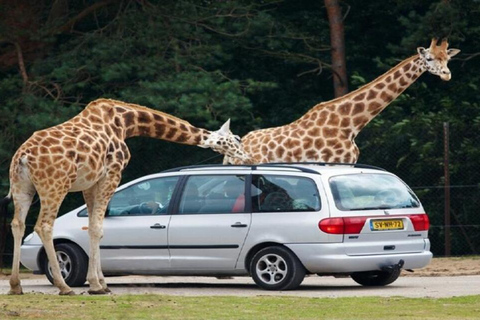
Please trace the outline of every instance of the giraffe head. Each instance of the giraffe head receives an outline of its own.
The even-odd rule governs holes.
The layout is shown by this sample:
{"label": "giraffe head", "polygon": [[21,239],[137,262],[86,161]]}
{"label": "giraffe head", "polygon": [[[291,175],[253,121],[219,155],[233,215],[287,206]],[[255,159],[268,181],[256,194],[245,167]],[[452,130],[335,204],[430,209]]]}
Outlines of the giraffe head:
{"label": "giraffe head", "polygon": [[233,135],[229,128],[230,124],[230,119],[225,122],[220,129],[216,131],[210,132],[206,140],[205,140],[198,146],[204,148],[210,148],[219,153],[227,156],[232,158],[239,159],[244,163],[251,163],[251,157],[246,153],[241,144],[239,135]]}
{"label": "giraffe head", "polygon": [[430,47],[426,49],[422,47],[417,48],[420,57],[425,63],[426,70],[435,75],[437,75],[443,80],[448,82],[451,78],[451,73],[447,65],[450,58],[454,56],[461,51],[458,49],[448,49],[448,43],[446,39],[443,39],[440,45],[437,45],[437,39],[433,37]]}

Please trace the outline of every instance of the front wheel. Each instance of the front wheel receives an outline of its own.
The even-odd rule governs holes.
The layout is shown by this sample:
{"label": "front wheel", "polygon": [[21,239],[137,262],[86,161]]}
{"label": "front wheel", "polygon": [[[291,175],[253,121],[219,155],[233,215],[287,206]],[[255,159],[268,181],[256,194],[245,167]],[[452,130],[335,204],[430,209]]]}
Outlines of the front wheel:
{"label": "front wheel", "polygon": [[305,277],[306,271],[304,267],[297,257],[287,249],[282,247],[268,247],[261,250],[255,254],[252,260],[250,268],[250,272],[255,283],[262,288],[268,290],[290,290],[295,289],[299,286]]}
{"label": "front wheel", "polygon": [[[56,255],[58,260],[61,274],[68,286],[75,287],[82,286],[86,281],[86,277],[88,269],[88,259],[84,252],[75,244],[67,243],[56,244],[55,247]],[[43,260],[45,273],[48,279],[52,284],[54,283],[50,264],[46,255]]]}
{"label": "front wheel", "polygon": [[398,268],[392,271],[376,271],[360,272],[354,273],[350,276],[354,281],[364,286],[384,286],[392,283],[397,280],[402,270]]}

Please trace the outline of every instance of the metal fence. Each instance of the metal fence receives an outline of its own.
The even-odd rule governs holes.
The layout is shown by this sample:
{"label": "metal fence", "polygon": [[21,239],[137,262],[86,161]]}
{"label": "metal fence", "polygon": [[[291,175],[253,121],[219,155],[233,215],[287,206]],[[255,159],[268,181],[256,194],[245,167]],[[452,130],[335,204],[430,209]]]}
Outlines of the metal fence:
{"label": "metal fence", "polygon": [[[426,181],[420,181],[406,169],[386,168],[404,180],[417,194],[430,218],[431,224],[429,234],[431,249],[435,256],[456,255],[471,255],[480,254],[480,215],[478,211],[480,204],[480,185],[471,184],[465,185],[455,184],[456,181],[466,181],[462,177],[452,176],[451,181],[452,185],[448,186],[450,193],[449,210],[451,218],[449,224],[445,225],[445,184],[442,170],[437,172]],[[206,163],[221,163],[222,157],[208,150],[153,140],[146,143],[140,139],[130,146],[134,155],[130,164],[123,176],[123,183],[141,176],[178,166]],[[0,222],[0,254],[3,259],[3,267],[10,266],[13,249],[13,238],[8,224],[3,230]],[[69,194],[60,210],[60,214],[67,212],[84,203],[81,193]],[[32,232],[39,207],[38,203],[33,205],[26,222],[26,235]],[[11,204],[8,221],[12,218],[13,212]],[[8,190],[8,185],[3,185],[1,190]],[[2,253],[2,237],[5,241]]]}
{"label": "metal fence", "polygon": [[[429,216],[431,224],[429,234],[433,253],[437,256],[462,255],[472,255],[480,253],[480,217],[478,214],[478,210],[480,203],[480,186],[476,185],[449,185],[450,197],[449,208],[445,208],[445,186],[439,185],[440,186],[420,187],[412,187],[419,197],[425,209]],[[445,224],[446,214],[450,214],[450,224]]]}

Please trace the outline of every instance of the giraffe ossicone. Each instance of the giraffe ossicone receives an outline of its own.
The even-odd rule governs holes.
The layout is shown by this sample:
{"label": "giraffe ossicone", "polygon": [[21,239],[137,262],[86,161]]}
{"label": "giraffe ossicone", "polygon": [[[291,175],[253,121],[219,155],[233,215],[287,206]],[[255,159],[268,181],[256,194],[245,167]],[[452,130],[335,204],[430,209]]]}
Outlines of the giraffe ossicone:
{"label": "giraffe ossicone", "polygon": [[440,77],[443,81],[449,81],[451,78],[451,73],[447,65],[450,58],[458,54],[461,50],[452,48],[448,50],[448,43],[446,39],[442,40],[440,45],[438,45],[438,39],[433,38],[431,42],[430,47],[426,49],[422,47],[417,48],[417,51],[420,57],[425,63],[425,69],[429,72]]}
{"label": "giraffe ossicone", "polygon": [[10,294],[23,294],[19,276],[20,251],[21,241],[25,231],[25,220],[34,196],[37,192],[40,199],[41,209],[34,229],[41,239],[50,264],[55,285],[59,288],[62,295],[68,295],[73,293],[72,289],[67,285],[61,275],[52,237],[53,225],[61,204],[67,192],[82,191],[89,215],[89,223],[88,230],[90,241],[89,263],[87,277],[90,287],[89,294],[103,294],[109,292],[101,269],[99,241],[103,236],[103,218],[110,199],[121,180],[121,173],[130,160],[130,153],[125,141],[128,137],[145,136],[183,144],[209,147],[222,154],[244,160],[249,158],[243,150],[238,138],[229,131],[229,121],[219,130],[213,132],[192,126],[189,122],[159,111],[136,105],[108,99],[99,99],[92,102],[75,117],[59,125],[35,132],[28,140],[23,143],[13,156],[9,171],[10,189],[8,196],[0,202],[0,215],[6,213],[8,202],[13,199],[15,211],[11,225],[14,238],[14,253],[10,283]]}
{"label": "giraffe ossicone", "polygon": [[[341,97],[321,103],[315,106],[299,119],[289,124],[283,126],[252,131],[242,138],[242,145],[251,158],[253,163],[282,162],[306,162],[310,161],[321,162],[356,163],[359,156],[359,150],[355,143],[355,139],[364,127],[427,70],[431,74],[437,75],[443,80],[447,81],[451,79],[451,73],[447,65],[450,58],[459,53],[459,49],[448,49],[448,43],[446,39],[442,40],[439,46],[437,39],[432,39],[429,49],[417,48],[418,54],[406,59],[376,79],[360,88]],[[224,163],[241,164],[241,160],[225,157]]]}
{"label": "giraffe ossicone", "polygon": [[[246,153],[241,144],[241,140],[239,136],[232,133],[230,129],[230,119],[228,119],[222,126],[219,130],[211,132],[208,137],[199,147],[206,148],[210,148],[218,152],[223,154],[227,157],[235,159],[244,164],[252,163],[251,157]],[[223,148],[226,152],[220,152],[219,148]]]}

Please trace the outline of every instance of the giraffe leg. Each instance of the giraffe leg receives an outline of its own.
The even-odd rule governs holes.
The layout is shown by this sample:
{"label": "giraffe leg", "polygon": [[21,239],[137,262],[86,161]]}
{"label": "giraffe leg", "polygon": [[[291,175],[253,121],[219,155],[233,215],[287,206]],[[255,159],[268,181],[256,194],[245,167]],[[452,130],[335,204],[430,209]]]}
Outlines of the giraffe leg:
{"label": "giraffe leg", "polygon": [[29,185],[24,191],[13,195],[15,210],[14,217],[11,223],[12,232],[14,237],[14,251],[12,269],[12,273],[10,279],[10,289],[9,294],[15,295],[24,294],[20,282],[19,274],[20,260],[20,251],[21,243],[25,230],[25,220],[35,192],[33,185]]}
{"label": "giraffe leg", "polygon": [[97,273],[99,280],[100,284],[105,292],[107,293],[111,293],[112,292],[108,287],[106,283],[105,278],[103,272],[101,268],[101,262],[99,258],[97,268]]}
{"label": "giraffe leg", "polygon": [[60,291],[59,295],[74,295],[73,291],[65,282],[61,274],[59,265],[54,246],[52,232],[53,234],[53,225],[59,209],[62,202],[68,191],[63,192],[58,190],[54,193],[48,194],[39,194],[41,201],[41,207],[38,219],[34,229],[41,239],[45,249],[51,269],[54,282],[54,284]]}
{"label": "giraffe leg", "polygon": [[[96,188],[94,187],[93,187],[89,189],[84,191],[83,192],[83,196],[85,200],[89,214],[90,216],[90,212],[94,212],[94,205]],[[105,291],[105,293],[110,293],[111,291],[107,286],[103,273],[101,269],[101,262],[99,258],[97,266],[97,274],[99,282],[102,287],[103,291]]]}
{"label": "giraffe leg", "polygon": [[89,211],[89,226],[90,248],[90,256],[87,277],[90,286],[89,293],[92,294],[104,294],[111,292],[106,285],[103,274],[101,270],[101,263],[99,243],[103,235],[103,221],[106,209],[108,205],[109,201],[120,181],[121,175],[121,170],[110,173],[96,184],[92,189],[86,192],[89,193],[94,197],[93,209],[90,215]]}

